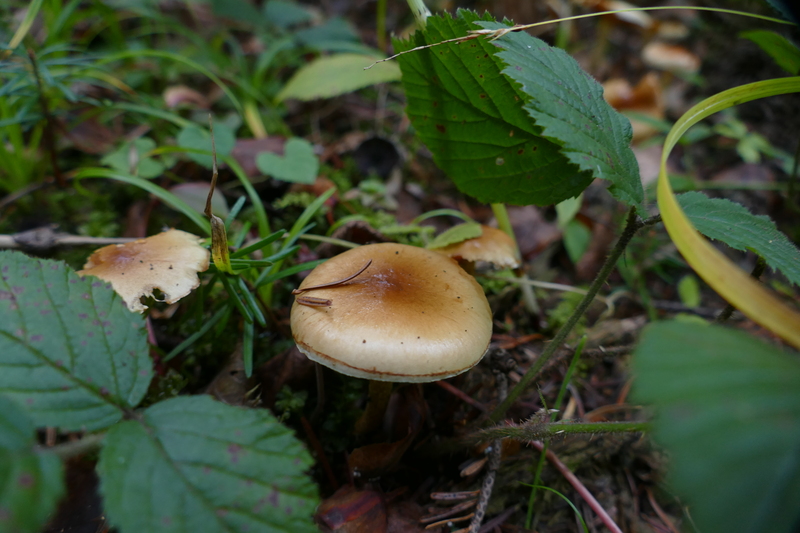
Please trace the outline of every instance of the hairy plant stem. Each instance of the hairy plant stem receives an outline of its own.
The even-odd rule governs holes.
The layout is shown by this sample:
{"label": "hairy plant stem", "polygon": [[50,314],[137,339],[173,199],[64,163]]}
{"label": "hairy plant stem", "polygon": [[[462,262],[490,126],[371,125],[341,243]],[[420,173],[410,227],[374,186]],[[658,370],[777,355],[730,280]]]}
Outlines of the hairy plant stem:
{"label": "hairy plant stem", "polygon": [[40,451],[54,454],[63,460],[82,455],[99,449],[102,442],[106,435],[105,433],[98,433],[86,435],[79,440],[63,443],[50,447],[38,447]]}
{"label": "hairy plant stem", "polygon": [[589,288],[586,294],[567,321],[561,328],[536,361],[528,370],[517,385],[510,392],[508,396],[490,415],[488,419],[489,423],[498,423],[503,417],[508,409],[537,376],[547,363],[557,352],[567,337],[591,303],[615,267],[618,260],[637,231],[643,227],[657,223],[661,220],[660,216],[653,217],[644,221],[636,215],[636,207],[631,207],[628,214],[626,225],[621,236],[607,258],[600,271]]}
{"label": "hairy plant stem", "polygon": [[561,422],[555,423],[544,421],[534,421],[518,425],[500,426],[484,429],[467,437],[470,442],[482,442],[495,439],[510,438],[523,441],[540,440],[551,437],[569,434],[597,434],[642,432],[649,430],[650,424],[646,422],[607,422],[575,423]]}

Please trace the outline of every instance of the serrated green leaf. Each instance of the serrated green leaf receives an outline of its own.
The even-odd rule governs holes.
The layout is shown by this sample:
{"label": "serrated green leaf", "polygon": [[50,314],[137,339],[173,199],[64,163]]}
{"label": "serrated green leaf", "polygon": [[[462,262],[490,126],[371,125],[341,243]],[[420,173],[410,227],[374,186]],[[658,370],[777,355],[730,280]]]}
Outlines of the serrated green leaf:
{"label": "serrated green leaf", "polygon": [[307,141],[301,138],[291,138],[285,143],[283,156],[270,152],[260,152],[256,158],[256,165],[260,171],[279,180],[307,184],[314,184],[319,168],[319,162],[317,157],[314,153],[313,146]]}
{"label": "serrated green leaf", "polygon": [[699,192],[689,192],[677,196],[680,205],[697,230],[711,239],[718,240],[737,250],[751,250],[763,257],[770,267],[783,273],[789,281],[796,285],[800,285],[800,250],[782,233],[777,229],[773,221],[766,216],[754,215],[743,206],[725,199],[712,199]]}
{"label": "serrated green leaf", "polygon": [[800,71],[800,49],[793,43],[781,35],[771,31],[761,30],[745,31],[739,35],[754,42],[776,62],[780,67],[790,74],[797,75]]}
{"label": "serrated green leaf", "polygon": [[95,278],[82,279],[63,263],[30,258],[20,252],[4,251],[0,253],[0,391],[26,410],[37,426],[52,426],[70,430],[92,430],[106,427],[120,420],[125,410],[135,407],[144,396],[152,376],[151,362],[148,356],[144,318],[127,310],[123,301],[107,284]]}
{"label": "serrated green leaf", "polygon": [[35,428],[32,422],[16,403],[0,395],[0,533],[35,533],[41,530],[64,491],[63,480],[63,468],[57,457],[48,453],[37,453],[34,448],[35,442]]}
{"label": "serrated green leaf", "polygon": [[[534,204],[541,205],[556,203],[581,193],[593,179],[591,173],[581,171],[561,154],[557,145],[540,136],[541,130],[535,126],[523,106],[527,97],[512,80],[500,73],[505,66],[497,55],[500,49],[485,39],[475,39],[460,44],[450,43],[402,55],[398,59],[403,75],[402,80],[408,103],[406,112],[418,133],[432,153],[436,164],[445,171],[461,191],[487,203],[503,202],[518,205]],[[410,40],[395,40],[395,51],[401,51],[466,35],[468,30],[481,28],[472,22],[480,18],[474,13],[460,9],[457,19],[449,15],[428,17],[425,31],[417,31]],[[488,13],[482,20],[492,20]]]}
{"label": "serrated green leaf", "polygon": [[428,249],[433,249],[440,248],[459,243],[469,239],[480,237],[483,232],[480,224],[476,222],[467,222],[455,226],[441,233],[431,242],[427,246]]}
{"label": "serrated green leaf", "polygon": [[654,438],[670,452],[671,483],[689,506],[698,531],[709,533],[749,532],[790,533],[800,518],[800,399],[800,361],[797,354],[787,354],[742,332],[720,327],[674,322],[664,322],[648,326],[644,332],[634,358],[636,401],[651,403],[655,407]]}
{"label": "serrated green leaf", "polygon": [[379,83],[398,81],[400,77],[400,69],[395,63],[391,62],[378,63],[369,69],[365,70],[369,65],[384,58],[352,53],[343,53],[320,57],[300,68],[290,79],[276,97],[278,101],[289,99],[297,99],[306,101],[337,96]]}
{"label": "serrated green leaf", "polygon": [[106,437],[98,466],[105,509],[111,522],[124,533],[146,531],[152,533],[184,532],[203,533],[262,531],[295,533],[318,531],[311,518],[318,501],[316,488],[304,472],[312,463],[310,456],[290,430],[280,424],[268,410],[233,407],[217,402],[206,395],[174,398],[147,408],[140,420],[123,422],[111,429]]}
{"label": "serrated green leaf", "polygon": [[[211,153],[211,136],[209,130],[193,124],[182,129],[179,133],[176,140],[179,146],[196,150],[203,150]],[[232,129],[221,121],[214,124],[214,136],[217,158],[220,159],[230,154],[235,144],[235,135]],[[198,164],[210,169],[212,166],[212,159],[211,155],[192,153],[185,154]]]}
{"label": "serrated green leaf", "polygon": [[[644,196],[637,162],[630,146],[632,130],[629,120],[615,110],[603,99],[603,87],[580,67],[574,59],[561,49],[553,47],[524,32],[512,32],[492,42],[504,50],[497,55],[509,66],[502,71],[519,84],[522,92],[526,94],[525,108],[542,132],[542,136],[561,146],[561,154],[581,169],[611,183],[609,190],[618,200],[630,206],[643,204]],[[479,26],[492,30],[507,27],[500,23],[480,22]]]}

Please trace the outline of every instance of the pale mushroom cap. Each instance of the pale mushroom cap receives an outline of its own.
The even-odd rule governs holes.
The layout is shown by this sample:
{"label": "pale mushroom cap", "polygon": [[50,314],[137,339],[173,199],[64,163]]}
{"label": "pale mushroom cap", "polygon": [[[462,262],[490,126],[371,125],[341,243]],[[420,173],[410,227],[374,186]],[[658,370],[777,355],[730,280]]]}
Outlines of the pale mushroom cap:
{"label": "pale mushroom cap", "polygon": [[520,263],[516,245],[509,235],[499,229],[481,225],[482,232],[481,236],[458,243],[435,249],[435,251],[456,259],[461,259],[472,262],[484,261],[490,263],[499,268],[518,268]]}
{"label": "pale mushroom cap", "polygon": [[350,376],[382,381],[425,382],[440,380],[468,370],[480,361],[488,347],[492,330],[492,314],[482,288],[451,259],[435,252],[402,244],[387,243],[362,246],[339,255],[317,267],[301,284],[301,288],[327,283],[351,276],[372,259],[372,264],[360,275],[340,286],[309,291],[304,296],[331,300],[330,307],[311,307],[294,302],[291,313],[291,328],[298,348],[311,359]]}

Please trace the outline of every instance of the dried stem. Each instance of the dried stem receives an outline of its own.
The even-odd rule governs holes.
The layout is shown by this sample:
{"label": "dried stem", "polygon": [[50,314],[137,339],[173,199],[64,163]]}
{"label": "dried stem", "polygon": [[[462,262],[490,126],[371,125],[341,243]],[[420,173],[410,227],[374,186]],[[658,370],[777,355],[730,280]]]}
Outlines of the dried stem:
{"label": "dried stem", "polygon": [[[601,519],[608,529],[613,533],[623,533],[619,527],[595,498],[576,476],[571,471],[551,450],[546,450],[546,457],[553,465],[568,481]],[[530,444],[541,451],[544,451],[544,444],[538,441],[531,441]]]}

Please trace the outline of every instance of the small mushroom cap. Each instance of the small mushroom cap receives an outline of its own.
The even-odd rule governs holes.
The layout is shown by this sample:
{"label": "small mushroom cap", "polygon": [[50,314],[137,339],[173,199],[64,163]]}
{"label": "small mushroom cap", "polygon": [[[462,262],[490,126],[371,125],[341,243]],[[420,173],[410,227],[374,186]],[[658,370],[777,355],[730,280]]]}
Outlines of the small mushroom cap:
{"label": "small mushroom cap", "polygon": [[520,262],[516,245],[509,235],[499,229],[481,225],[482,232],[481,236],[443,247],[434,250],[451,258],[474,262],[485,261],[499,268],[519,268]]}
{"label": "small mushroom cap", "polygon": [[384,243],[363,246],[343,253],[318,266],[300,285],[301,289],[350,277],[372,259],[371,265],[361,274],[339,286],[309,291],[302,296],[331,300],[331,306],[311,307],[294,302],[291,313],[291,329],[299,349],[311,359],[347,375],[373,380],[407,382],[430,382],[453,376],[470,369],[482,358],[488,347],[492,330],[492,314],[483,291],[476,281],[451,259],[435,252],[407,245]]}
{"label": "small mushroom cap", "polygon": [[155,289],[162,290],[165,303],[174,303],[187,295],[200,284],[197,273],[207,270],[209,263],[209,251],[200,245],[201,238],[179,230],[171,229],[156,235],[124,244],[107,246],[97,250],[88,258],[83,270],[78,271],[78,275],[93,275],[111,284],[114,289],[122,298],[131,311],[142,312],[147,308],[139,299],[143,296],[152,296]]}

